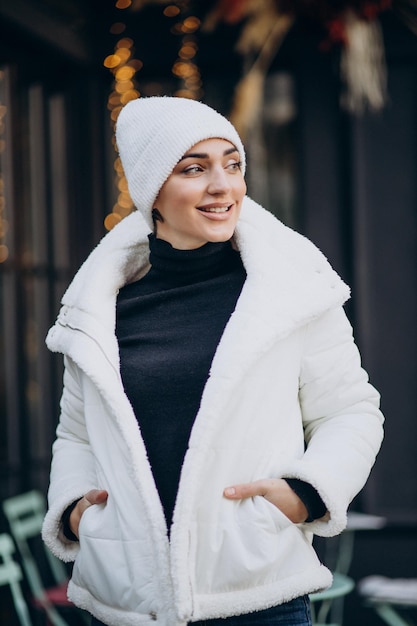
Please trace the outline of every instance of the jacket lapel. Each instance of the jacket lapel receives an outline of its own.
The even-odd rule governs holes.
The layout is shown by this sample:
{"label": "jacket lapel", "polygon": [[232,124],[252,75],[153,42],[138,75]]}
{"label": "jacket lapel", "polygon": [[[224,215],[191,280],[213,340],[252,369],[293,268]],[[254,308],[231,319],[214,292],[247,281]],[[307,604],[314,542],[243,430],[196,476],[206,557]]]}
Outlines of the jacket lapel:
{"label": "jacket lapel", "polygon": [[213,361],[211,375],[240,378],[250,367],[254,360],[266,351],[278,340],[285,337],[298,327],[306,324],[333,307],[342,305],[349,296],[349,289],[330,266],[320,251],[306,239],[277,221],[273,216],[247,197],[242,211],[235,237],[247,274],[247,278],[235,310],[226,328]]}
{"label": "jacket lapel", "polygon": [[129,404],[124,394],[120,375],[118,342],[115,333],[116,300],[119,289],[128,282],[136,279],[147,270],[149,253],[147,235],[150,230],[139,213],[134,212],[123,220],[120,224],[104,237],[83,264],[62,298],[62,306],[55,324],[50,330],[46,339],[47,346],[51,351],[60,352],[74,360],[81,369],[91,378],[107,401],[116,416],[124,414],[122,408]]}

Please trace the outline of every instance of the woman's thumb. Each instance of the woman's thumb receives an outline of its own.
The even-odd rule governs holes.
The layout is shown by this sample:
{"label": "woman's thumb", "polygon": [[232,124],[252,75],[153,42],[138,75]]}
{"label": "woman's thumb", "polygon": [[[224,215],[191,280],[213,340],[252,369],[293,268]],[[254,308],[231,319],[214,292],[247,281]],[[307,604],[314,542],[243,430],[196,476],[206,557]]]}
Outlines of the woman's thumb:
{"label": "woman's thumb", "polygon": [[108,492],[105,490],[104,490],[95,489],[91,490],[84,496],[87,501],[91,504],[102,504],[106,502],[108,498]]}

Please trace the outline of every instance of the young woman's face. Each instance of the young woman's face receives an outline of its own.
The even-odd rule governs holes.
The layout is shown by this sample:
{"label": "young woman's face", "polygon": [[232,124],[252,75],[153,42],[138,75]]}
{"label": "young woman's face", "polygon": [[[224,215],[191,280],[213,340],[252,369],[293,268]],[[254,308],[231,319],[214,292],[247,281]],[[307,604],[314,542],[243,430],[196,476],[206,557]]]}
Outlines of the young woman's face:
{"label": "young woman's face", "polygon": [[215,138],[202,141],[194,145],[180,160],[158,194],[154,206],[162,216],[163,221],[157,221],[157,237],[168,241],[175,249],[195,249],[209,242],[220,242],[229,240],[233,235],[240,212],[243,199],[246,192],[246,186],[241,170],[239,153],[230,141]]}

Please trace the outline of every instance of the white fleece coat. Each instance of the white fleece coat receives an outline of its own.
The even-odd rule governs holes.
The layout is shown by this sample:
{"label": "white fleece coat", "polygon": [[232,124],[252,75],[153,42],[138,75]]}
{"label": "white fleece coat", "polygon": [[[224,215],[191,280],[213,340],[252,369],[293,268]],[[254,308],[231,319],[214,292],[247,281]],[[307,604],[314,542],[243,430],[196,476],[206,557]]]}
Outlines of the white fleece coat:
{"label": "white fleece coat", "polygon": [[[46,341],[51,350],[64,353],[66,365],[61,417],[54,446],[48,511],[42,534],[50,549],[64,561],[75,561],[68,597],[110,626],[141,626],[155,621],[162,626],[179,626],[193,621],[259,610],[329,586],[332,575],[319,561],[311,545],[312,533],[330,537],[345,528],[347,506],[366,481],[382,439],[382,416],[378,409],[379,396],[367,379],[342,306],[350,293],[316,246],[288,228],[247,197],[234,236],[248,275],[243,290],[217,349],[184,460],[170,540],[139,427],[121,381],[115,325],[115,304],[118,288],[144,274],[148,268],[148,228],[139,214],[134,212],[109,233],[87,259],[64,296],[61,312]],[[297,525],[261,496],[237,502],[223,498],[224,486],[271,477],[295,477],[313,484],[328,508],[328,515],[320,521]],[[65,507],[94,487],[109,491],[108,503],[89,507],[81,519],[79,544],[63,538],[60,520]]]}

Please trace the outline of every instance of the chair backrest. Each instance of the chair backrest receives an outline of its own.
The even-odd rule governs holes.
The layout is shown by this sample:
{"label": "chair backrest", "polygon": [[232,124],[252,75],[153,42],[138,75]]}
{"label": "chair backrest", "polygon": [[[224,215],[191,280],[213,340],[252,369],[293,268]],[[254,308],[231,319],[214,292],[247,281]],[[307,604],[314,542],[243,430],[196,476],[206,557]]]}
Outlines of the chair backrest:
{"label": "chair backrest", "polygon": [[[11,533],[18,548],[24,570],[33,595],[38,598],[44,598],[44,587],[37,563],[30,544],[31,539],[40,537],[42,525],[46,510],[46,501],[40,492],[35,490],[3,500],[3,511],[9,523]],[[67,573],[65,567],[49,550],[44,544],[40,541],[53,577],[56,584],[63,583],[67,578]]]}
{"label": "chair backrest", "polygon": [[15,549],[13,541],[9,534],[4,533],[0,535],[0,586],[7,585],[10,587],[16,612],[18,616],[21,626],[31,626],[31,622],[27,605],[25,601],[21,590],[20,583],[22,579],[22,573],[19,564],[14,561],[13,557]]}

